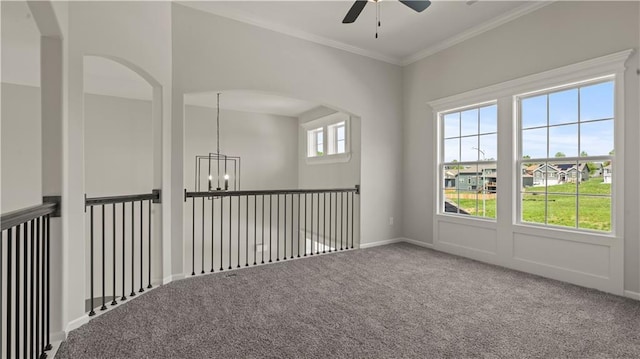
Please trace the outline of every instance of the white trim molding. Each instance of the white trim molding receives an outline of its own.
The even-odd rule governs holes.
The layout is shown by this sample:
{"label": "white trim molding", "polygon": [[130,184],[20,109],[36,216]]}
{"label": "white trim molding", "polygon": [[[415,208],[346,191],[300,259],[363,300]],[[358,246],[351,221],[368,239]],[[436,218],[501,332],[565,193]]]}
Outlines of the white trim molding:
{"label": "white trim molding", "polygon": [[413,239],[406,238],[402,237],[397,237],[399,238],[394,238],[380,241],[361,244],[359,248],[363,249],[392,244],[399,243],[409,243],[418,246],[426,248],[433,249],[433,244],[420,241]]}
{"label": "white trim molding", "polygon": [[395,65],[404,66],[408,65],[432,55],[491,30],[555,2],[555,0],[537,1],[529,3],[497,16],[490,20],[479,24],[454,36],[447,38],[413,54],[405,57],[401,57],[389,55],[359,47],[280,24],[258,19],[254,17],[220,9],[212,9],[198,6],[197,2],[178,1],[177,3],[194,9],[230,19],[297,38],[348,52]]}
{"label": "white trim molding", "polygon": [[640,293],[632,291],[626,290],[624,292],[624,297],[625,297],[636,300],[640,301]]}
{"label": "white trim molding", "polygon": [[170,283],[173,281],[184,279],[185,277],[184,273],[179,273],[181,274],[176,274],[170,275],[162,279],[162,285],[165,285]]}

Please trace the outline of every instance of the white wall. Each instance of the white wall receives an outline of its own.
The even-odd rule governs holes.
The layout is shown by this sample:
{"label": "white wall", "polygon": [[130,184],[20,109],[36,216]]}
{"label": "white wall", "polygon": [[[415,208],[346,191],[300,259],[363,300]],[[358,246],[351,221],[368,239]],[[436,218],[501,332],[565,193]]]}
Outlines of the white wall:
{"label": "white wall", "polygon": [[[351,116],[350,121],[350,130],[348,134],[350,143],[350,157],[348,162],[332,163],[311,163],[307,161],[307,141],[306,143],[307,134],[306,129],[300,126],[298,133],[298,166],[299,170],[298,177],[300,188],[351,188],[360,183],[361,153],[361,126],[360,119],[356,116]],[[337,112],[335,110],[322,106],[316,108],[299,115],[299,121],[300,125]]]}
{"label": "white wall", "polygon": [[[631,48],[638,48],[638,2],[556,2],[539,10],[403,68],[404,120],[403,138],[404,170],[403,190],[404,210],[403,232],[404,236],[427,243],[433,243],[433,226],[435,187],[433,172],[435,157],[433,141],[433,114],[427,103],[433,100],[620,51]],[[638,154],[638,80],[636,74],[637,51],[630,63],[625,79],[625,128],[626,134],[624,151],[627,155],[625,165],[625,250],[624,283],[625,289],[637,291],[639,279],[638,235],[639,193],[636,184],[639,174],[634,154]]]}
{"label": "white wall", "polygon": [[153,141],[151,112],[152,108],[151,101],[146,101],[99,95],[85,94],[85,190],[88,197],[94,197],[148,193],[153,189]]}
{"label": "white wall", "polygon": [[41,133],[40,88],[6,83],[2,83],[1,114],[2,119],[1,162],[2,187],[0,209],[5,213],[42,203]]}
{"label": "white wall", "polygon": [[[401,218],[401,89],[401,68],[364,57],[298,39],[221,17],[173,4],[173,124],[174,168],[172,180],[175,187],[183,180],[183,156],[179,149],[183,147],[183,93],[235,89],[266,91],[312,101],[351,113],[360,117],[362,126],[362,164],[361,168],[362,188],[361,204],[362,212],[362,242],[373,242],[397,237],[401,234],[400,226],[388,226],[388,217]],[[173,253],[182,251],[181,234],[181,209],[173,208]],[[173,201],[182,201],[181,193],[174,193]],[[173,262],[174,272],[178,264]],[[390,166],[379,166],[385,162]]]}
{"label": "white wall", "polygon": [[[286,189],[298,187],[298,168],[297,157],[298,141],[297,137],[298,125],[296,118],[275,115],[226,110],[220,110],[220,143],[221,153],[241,157],[241,190],[264,189]],[[205,155],[216,152],[216,109],[196,106],[185,106],[184,185],[190,191],[194,191],[195,155]]]}

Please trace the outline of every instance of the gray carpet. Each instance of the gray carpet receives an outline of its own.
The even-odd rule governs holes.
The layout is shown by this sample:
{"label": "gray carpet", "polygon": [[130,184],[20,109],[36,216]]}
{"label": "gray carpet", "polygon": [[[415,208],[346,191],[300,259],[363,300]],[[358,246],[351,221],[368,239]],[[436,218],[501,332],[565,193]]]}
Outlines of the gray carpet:
{"label": "gray carpet", "polygon": [[157,289],[98,318],[71,333],[56,358],[389,358],[410,357],[419,358],[500,357],[511,358],[550,357],[593,358],[640,357],[640,302],[457,257],[406,244],[397,244],[376,248],[350,251],[182,280]]}

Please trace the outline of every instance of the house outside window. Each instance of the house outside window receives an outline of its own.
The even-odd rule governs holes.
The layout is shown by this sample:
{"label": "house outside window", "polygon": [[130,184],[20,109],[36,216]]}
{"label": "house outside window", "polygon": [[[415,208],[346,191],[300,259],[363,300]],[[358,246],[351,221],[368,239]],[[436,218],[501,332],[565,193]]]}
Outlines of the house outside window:
{"label": "house outside window", "polygon": [[440,128],[440,172],[443,176],[441,184],[442,202],[439,206],[439,213],[496,219],[497,171],[497,105],[493,102],[485,104],[469,107],[458,110],[446,111],[439,114]]}

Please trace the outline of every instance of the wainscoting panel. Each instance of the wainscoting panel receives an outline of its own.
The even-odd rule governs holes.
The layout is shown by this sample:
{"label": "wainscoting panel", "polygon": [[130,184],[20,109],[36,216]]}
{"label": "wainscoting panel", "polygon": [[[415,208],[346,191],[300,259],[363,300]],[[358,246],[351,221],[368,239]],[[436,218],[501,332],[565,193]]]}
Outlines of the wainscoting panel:
{"label": "wainscoting panel", "polygon": [[495,229],[478,226],[461,224],[444,221],[437,221],[437,241],[435,245],[437,249],[452,253],[479,259],[482,260],[490,260],[489,258],[495,257],[497,252],[497,234]]}
{"label": "wainscoting panel", "polygon": [[553,238],[535,236],[524,234],[514,233],[513,238],[513,259],[520,261],[524,261],[543,266],[551,267],[555,270],[563,270],[585,275],[608,279],[610,276],[610,247],[605,245],[600,245]]}

